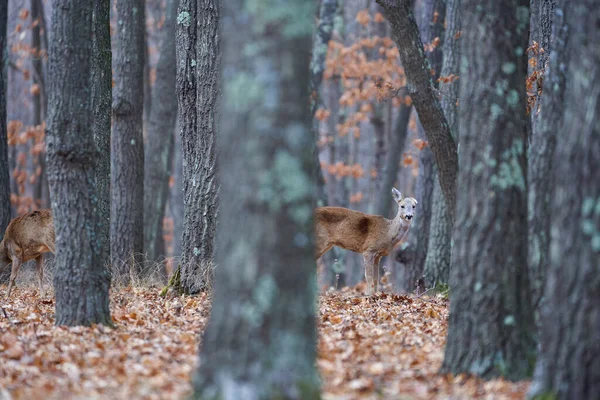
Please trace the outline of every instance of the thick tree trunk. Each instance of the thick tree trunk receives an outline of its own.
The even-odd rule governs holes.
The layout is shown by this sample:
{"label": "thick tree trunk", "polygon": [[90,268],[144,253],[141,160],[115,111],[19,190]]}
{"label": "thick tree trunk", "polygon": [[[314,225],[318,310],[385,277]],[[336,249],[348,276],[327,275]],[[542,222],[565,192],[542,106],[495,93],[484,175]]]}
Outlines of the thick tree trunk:
{"label": "thick tree trunk", "polygon": [[[304,0],[295,0],[271,6],[268,14],[262,5],[253,11],[243,0],[224,1],[223,31],[224,45],[224,92],[222,128],[219,139],[222,193],[215,292],[211,318],[203,338],[199,369],[195,375],[195,397],[205,399],[318,399],[320,395],[316,368],[315,285],[313,214],[315,199],[314,159],[310,149],[316,144],[311,131],[308,91],[313,4]],[[238,51],[244,47],[256,49],[254,53]]]}
{"label": "thick tree trunk", "polygon": [[555,186],[551,196],[551,230],[549,264],[545,289],[546,296],[541,306],[540,352],[530,394],[556,399],[600,399],[600,196],[600,55],[598,22],[600,18],[600,10],[596,2],[591,0],[581,1],[576,6],[564,0],[558,0],[554,17],[552,49],[542,102],[542,125],[555,121],[554,129],[558,132],[554,165]]}
{"label": "thick tree trunk", "polygon": [[[433,287],[438,284],[447,284],[449,280],[449,273],[451,261],[451,239],[453,224],[452,218],[450,214],[438,179],[434,178],[431,218],[431,224],[429,232],[429,240],[424,269],[424,283],[426,287]],[[448,0],[446,6],[445,30],[442,50],[443,56],[441,75],[442,79],[439,83],[441,95],[441,106],[453,137],[458,143],[458,114],[457,105],[459,88],[458,81],[452,79],[451,75],[458,76],[460,48],[457,36],[461,29],[460,22],[460,0]]]}
{"label": "thick tree trunk", "polygon": [[219,4],[218,0],[204,0],[195,4],[189,4],[186,0],[180,3],[178,18],[177,52],[178,66],[178,96],[179,100],[183,165],[184,223],[182,250],[181,286],[186,293],[196,293],[211,286],[214,265],[215,235],[218,210],[218,199],[219,185],[217,181],[216,152],[215,143],[217,126],[220,61]]}
{"label": "thick tree trunk", "polygon": [[[0,97],[0,235],[4,236],[5,231],[11,219],[10,184],[7,132],[6,110],[7,108],[5,84],[5,78],[6,68],[2,67],[6,64],[5,55],[6,53],[8,6],[7,2],[0,2],[0,67]],[[10,275],[10,269],[6,267],[5,272],[0,270],[0,282],[6,282]]]}
{"label": "thick tree trunk", "polygon": [[144,76],[145,56],[145,13],[144,0],[117,1],[117,17],[114,64],[113,119],[111,182],[112,197],[111,208],[111,249],[112,265],[120,276],[123,283],[129,283],[130,274],[132,270],[139,272],[143,250],[143,178],[144,168],[143,129]]}
{"label": "thick tree trunk", "polygon": [[105,265],[110,264],[110,226],[111,196],[110,192],[111,164],[110,156],[111,146],[111,114],[112,92],[112,56],[110,30],[110,0],[99,0],[94,2],[93,28],[93,62],[91,66],[92,70],[92,103],[93,119],[92,128],[94,140],[98,151],[98,157],[95,172],[95,178],[98,202],[98,227],[101,257]]}
{"label": "thick tree trunk", "polygon": [[145,245],[146,256],[150,260],[155,260],[166,255],[163,236],[163,222],[169,191],[169,181],[172,171],[175,128],[175,123],[177,115],[177,100],[175,88],[176,70],[175,45],[175,21],[178,2],[174,0],[168,0],[166,8],[165,21],[161,34],[162,38],[159,47],[159,57],[156,69],[156,79],[153,92],[152,108],[149,120],[148,135],[145,152],[144,201]]}
{"label": "thick tree trunk", "polygon": [[[177,257],[181,257],[182,251],[183,215],[183,174],[182,153],[181,138],[179,134],[176,134],[174,139],[175,143],[174,149],[173,164],[174,185],[173,185],[169,202],[173,219],[173,227],[174,231],[173,240],[173,255]],[[176,132],[180,131],[178,123],[176,121]]]}
{"label": "thick tree trunk", "polygon": [[[550,218],[552,213],[551,198],[550,194],[554,186],[553,163],[553,158],[556,146],[557,129],[563,100],[564,86],[562,81],[557,85],[549,84],[533,106],[531,111],[532,127],[532,133],[528,149],[528,185],[529,255],[528,260],[532,294],[532,301],[537,310],[542,297],[547,265],[549,261],[550,231]],[[535,74],[537,83],[531,87],[536,93],[544,80],[549,81],[544,78],[548,57],[551,52],[550,41],[555,0],[532,0],[530,42],[536,41],[544,51],[532,56],[537,62],[534,68],[530,67],[530,75]],[[541,99],[546,96],[552,96],[551,103],[546,103],[548,108],[544,110],[539,106]],[[557,79],[564,79],[564,75],[559,72],[553,76]],[[554,109],[558,105],[561,109]]]}
{"label": "thick tree trunk", "polygon": [[450,215],[454,216],[454,205],[456,201],[456,183],[458,168],[458,156],[455,142],[451,134],[450,128],[444,115],[438,97],[438,92],[434,87],[434,83],[431,76],[430,65],[426,57],[412,8],[410,0],[376,0],[384,8],[386,16],[392,28],[392,36],[398,47],[402,64],[406,75],[408,90],[418,114],[433,154],[438,172],[439,182],[450,210]]}
{"label": "thick tree trunk", "polygon": [[96,209],[98,198],[95,182],[95,170],[98,153],[94,140],[92,127],[94,116],[89,88],[91,84],[93,55],[92,35],[93,31],[92,5],[78,0],[56,0],[53,5],[52,24],[54,34],[49,53],[49,124],[47,133],[48,171],[56,236],[56,265],[54,275],[54,283],[56,298],[56,325],[90,325],[96,323],[110,325],[109,298],[110,274],[104,265],[100,246],[98,224],[99,215]]}
{"label": "thick tree trunk", "polygon": [[534,327],[527,272],[527,164],[525,146],[527,141],[528,121],[526,114],[526,95],[524,85],[527,68],[526,48],[529,19],[527,0],[507,0],[485,3],[474,0],[461,0],[461,10],[463,19],[461,45],[459,129],[461,137],[458,205],[453,239],[449,330],[442,371],[454,373],[470,373],[486,378],[502,375],[512,380],[521,379],[530,374],[535,347],[533,337]]}

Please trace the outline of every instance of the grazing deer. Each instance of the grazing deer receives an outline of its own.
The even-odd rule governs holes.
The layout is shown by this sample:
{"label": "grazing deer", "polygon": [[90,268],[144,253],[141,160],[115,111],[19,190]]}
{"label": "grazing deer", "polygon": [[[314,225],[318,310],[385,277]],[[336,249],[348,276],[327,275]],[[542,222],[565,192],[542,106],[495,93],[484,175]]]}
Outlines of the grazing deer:
{"label": "grazing deer", "polygon": [[3,267],[12,262],[12,268],[6,298],[9,297],[19,269],[22,263],[34,259],[36,260],[37,268],[37,275],[39,283],[39,294],[43,297],[43,270],[44,266],[43,257],[43,253],[50,252],[55,253],[55,235],[52,215],[50,210],[46,209],[27,213],[14,219],[9,223],[2,241],[0,243],[0,265]]}
{"label": "grazing deer", "polygon": [[382,256],[387,256],[398,242],[405,236],[411,224],[417,202],[413,197],[404,198],[397,189],[392,188],[392,194],[399,208],[394,220],[389,220],[381,216],[368,214],[340,207],[320,207],[316,209],[315,221],[316,229],[316,260],[335,246],[363,254],[363,256],[368,295],[376,293],[379,279],[379,262]]}

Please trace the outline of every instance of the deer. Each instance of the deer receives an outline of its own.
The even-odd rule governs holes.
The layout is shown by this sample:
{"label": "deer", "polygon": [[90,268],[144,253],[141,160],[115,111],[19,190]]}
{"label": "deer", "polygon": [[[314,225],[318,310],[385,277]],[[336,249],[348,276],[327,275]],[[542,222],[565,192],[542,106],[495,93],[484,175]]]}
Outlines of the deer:
{"label": "deer", "polygon": [[15,218],[11,221],[7,227],[3,238],[0,244],[0,266],[4,267],[12,262],[11,274],[6,295],[6,299],[8,299],[15,281],[17,274],[22,263],[30,260],[35,259],[37,268],[37,275],[39,286],[39,293],[40,297],[44,297],[43,284],[43,272],[44,267],[43,254],[49,252],[55,253],[55,234],[53,221],[53,217],[50,209],[44,209],[30,212]]}
{"label": "deer", "polygon": [[315,211],[316,260],[335,246],[362,254],[365,271],[365,277],[367,284],[367,295],[371,295],[377,292],[379,280],[379,264],[381,257],[389,255],[393,248],[404,238],[410,227],[416,208],[417,200],[411,197],[404,197],[396,188],[392,188],[392,195],[398,206],[398,211],[394,219],[390,220],[382,216],[368,214],[341,207],[318,207]]}

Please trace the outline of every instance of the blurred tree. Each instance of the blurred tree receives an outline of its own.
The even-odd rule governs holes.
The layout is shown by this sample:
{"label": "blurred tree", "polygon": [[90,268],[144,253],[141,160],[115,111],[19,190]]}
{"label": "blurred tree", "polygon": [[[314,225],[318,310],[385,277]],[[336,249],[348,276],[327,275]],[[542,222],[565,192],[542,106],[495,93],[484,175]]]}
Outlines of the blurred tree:
{"label": "blurred tree", "polygon": [[214,262],[215,236],[218,207],[218,191],[215,142],[217,127],[218,87],[220,66],[219,2],[215,0],[204,0],[197,2],[190,0],[181,0],[177,17],[177,90],[183,162],[184,223],[183,228],[181,271],[181,287],[185,293],[196,293],[212,285]]}
{"label": "blurred tree", "polygon": [[454,373],[470,373],[486,378],[502,375],[512,380],[522,379],[531,373],[535,347],[533,336],[534,327],[527,272],[527,169],[526,146],[529,120],[526,114],[526,94],[524,85],[527,71],[526,51],[529,22],[529,0],[508,0],[484,3],[474,0],[461,0],[462,20],[459,117],[461,166],[459,174],[456,221],[453,238],[449,329],[442,371]]}
{"label": "blurred tree", "polygon": [[93,61],[91,65],[92,80],[91,84],[93,117],[92,126],[93,136],[98,152],[98,157],[95,172],[95,178],[98,202],[98,227],[101,257],[105,266],[110,263],[110,229],[111,195],[110,191],[111,167],[111,114],[112,92],[112,55],[110,29],[110,0],[98,0],[94,2],[93,19]]}
{"label": "blurred tree", "polygon": [[[425,287],[429,288],[439,284],[447,284],[449,280],[449,273],[451,261],[451,238],[453,226],[453,222],[450,214],[438,179],[434,176],[434,185],[432,198],[431,221],[429,232],[429,239],[423,275]],[[459,45],[460,29],[460,0],[448,0],[446,4],[445,30],[442,50],[443,58],[441,73],[439,79],[439,87],[441,95],[441,106],[455,141],[459,140],[458,129],[458,74],[460,49]]]}
{"label": "blurred tree", "polygon": [[104,264],[99,231],[98,195],[95,183],[95,168],[97,164],[98,152],[94,139],[92,100],[89,89],[92,84],[92,64],[94,60],[93,40],[94,24],[99,23],[99,19],[93,19],[93,5],[79,0],[56,0],[53,7],[52,20],[53,39],[49,51],[49,122],[47,134],[48,174],[56,235],[56,251],[54,281],[56,300],[56,325],[89,325],[97,323],[111,325],[109,306],[110,275]]}
{"label": "blurred tree", "polygon": [[166,4],[165,22],[160,33],[159,56],[156,68],[156,80],[151,94],[156,98],[151,101],[152,109],[150,113],[145,153],[144,196],[145,251],[148,260],[155,260],[166,255],[163,236],[163,220],[169,192],[169,181],[171,176],[177,108],[177,100],[175,88],[176,67],[175,50],[175,23],[178,0],[168,0]]}
{"label": "blurred tree", "polygon": [[[548,121],[557,121],[552,127],[557,133],[554,161],[554,190],[547,194],[550,198],[550,251],[544,301],[541,306],[540,350],[530,395],[537,398],[570,399],[600,399],[600,86],[600,26],[600,8],[595,0],[572,1],[557,0],[549,65],[542,98],[542,126]],[[556,117],[545,113],[556,113]]]}
{"label": "blurred tree", "polygon": [[299,0],[253,4],[241,0],[223,1],[223,106],[219,145],[221,189],[221,207],[218,238],[216,281],[211,318],[203,338],[200,367],[194,376],[195,398],[210,399],[266,399],[275,398],[298,399],[319,399],[319,383],[316,369],[315,282],[313,211],[316,201],[316,180],[314,176],[314,159],[311,148],[316,143],[311,131],[308,88],[314,2]]}
{"label": "blurred tree", "polygon": [[[0,234],[4,236],[6,228],[11,219],[10,184],[7,132],[6,109],[6,101],[5,78],[6,68],[0,67]],[[8,8],[7,2],[0,2],[0,66],[5,65],[6,61],[7,28]],[[7,282],[10,275],[10,269],[6,268],[4,271],[0,271],[0,282]]]}
{"label": "blurred tree", "polygon": [[[542,90],[548,61],[548,57],[551,52],[551,41],[552,21],[556,0],[531,0],[531,14],[529,75],[527,80],[528,102],[532,123],[532,131],[528,148],[528,189],[529,253],[528,260],[533,304],[538,308],[542,295],[549,254],[550,232],[550,218],[552,207],[550,194],[554,185],[553,166],[553,158],[556,146],[557,128],[561,112],[554,107],[562,107],[563,94],[560,90],[551,92],[552,98],[546,110],[540,107],[543,96]],[[562,91],[565,85],[560,85]]]}
{"label": "blurred tree", "polygon": [[114,85],[112,106],[113,116],[113,123],[111,171],[111,251],[112,265],[124,283],[128,283],[131,269],[140,271],[143,248],[143,209],[144,183],[143,115],[145,50],[145,0],[132,0],[130,1],[118,1],[116,5],[116,25],[114,55]]}

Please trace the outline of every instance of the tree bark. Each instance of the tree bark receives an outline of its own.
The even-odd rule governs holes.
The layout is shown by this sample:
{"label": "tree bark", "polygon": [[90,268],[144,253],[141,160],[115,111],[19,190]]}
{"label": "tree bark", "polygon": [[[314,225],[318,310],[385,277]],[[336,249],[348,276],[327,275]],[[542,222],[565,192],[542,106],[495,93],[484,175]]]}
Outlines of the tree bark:
{"label": "tree bark", "polygon": [[104,265],[100,246],[98,224],[99,215],[97,211],[98,196],[95,184],[95,169],[98,156],[92,130],[94,115],[89,91],[92,75],[93,45],[92,41],[93,25],[93,5],[77,0],[55,0],[52,14],[52,29],[54,34],[49,53],[49,124],[47,134],[48,173],[52,202],[52,210],[56,235],[56,250],[54,280],[56,299],[56,325],[90,325],[96,323],[111,325],[109,298],[110,274]]}
{"label": "tree bark", "polygon": [[461,45],[459,129],[461,137],[458,205],[453,239],[449,330],[442,372],[469,373],[486,378],[502,375],[511,380],[522,379],[530,374],[535,347],[533,337],[534,327],[527,272],[527,164],[525,147],[527,140],[528,122],[524,84],[527,70],[528,1],[524,0],[507,0],[485,3],[474,0],[461,0],[461,11],[463,19]]}
{"label": "tree bark", "polygon": [[[322,0],[319,12],[319,21],[317,25],[317,31],[314,37],[312,49],[312,55],[310,67],[311,74],[310,85],[311,98],[310,102],[311,106],[311,114],[313,118],[321,102],[319,92],[321,88],[322,80],[325,69],[325,64],[329,42],[331,38],[334,27],[334,21],[338,8],[338,0]],[[328,202],[323,173],[319,161],[318,148],[314,147],[314,154],[315,161],[314,165],[318,184],[318,206],[328,206]],[[313,121],[313,128],[316,134],[318,125],[317,121]]]}
{"label": "tree bark", "polygon": [[216,221],[218,216],[218,191],[215,141],[217,129],[220,59],[219,2],[215,0],[204,0],[196,5],[185,0],[180,3],[178,18],[177,52],[178,66],[178,97],[179,101],[183,163],[184,225],[182,246],[181,283],[183,290],[188,293],[196,293],[211,286],[214,262]]}
{"label": "tree bark", "polygon": [[554,190],[551,194],[551,229],[549,261],[545,291],[547,295],[541,305],[540,351],[530,395],[556,399],[600,399],[600,282],[599,278],[600,232],[600,94],[600,49],[597,45],[600,35],[598,25],[600,10],[594,0],[579,1],[576,6],[564,0],[558,0],[556,6],[550,62],[542,103],[541,125],[555,121],[554,129],[558,132],[554,162]]}
{"label": "tree bark", "polygon": [[[320,399],[316,367],[315,278],[313,214],[315,199],[314,157],[309,149],[316,144],[312,134],[308,92],[313,3],[299,0],[271,5],[268,14],[263,6],[251,8],[242,0],[224,2],[223,28],[223,116],[219,141],[221,189],[221,213],[218,235],[218,266],[211,318],[204,335],[200,358],[200,367],[194,376],[195,398],[221,399]],[[255,52],[239,51],[252,48]]]}
{"label": "tree bark", "polygon": [[[7,107],[5,84],[5,80],[6,68],[2,67],[6,64],[5,54],[7,39],[7,30],[8,6],[7,2],[0,2],[0,67],[0,106],[0,233],[3,237],[11,218],[10,185],[9,163],[8,152],[6,111]],[[10,275],[10,270],[8,267],[5,273],[0,273],[0,282],[6,282]]]}
{"label": "tree bark", "polygon": [[[418,202],[418,211],[412,228],[408,234],[407,247],[402,251],[407,251],[410,255],[403,271],[404,278],[402,282],[403,289],[408,292],[412,292],[416,286],[422,286],[416,282],[421,280],[423,275],[429,240],[430,225],[437,222],[432,219],[432,200],[436,175],[436,170],[431,149],[427,146],[419,152],[419,174],[417,179],[415,196]],[[445,9],[445,2],[441,0],[427,0],[421,2],[417,15],[421,40],[425,43],[430,44],[437,38],[442,39],[444,27]],[[438,46],[427,54],[434,86],[437,87],[437,82],[442,66],[442,48]],[[423,139],[427,137],[421,121],[418,126],[419,136]]]}
{"label": "tree bark", "polygon": [[98,203],[98,230],[101,253],[101,258],[105,264],[110,263],[110,229],[111,195],[110,191],[111,167],[111,114],[112,92],[112,57],[110,27],[110,0],[100,0],[94,2],[93,19],[93,62],[91,66],[92,70],[92,107],[93,115],[92,130],[95,144],[98,151],[95,175]]}
{"label": "tree bark", "polygon": [[[449,274],[451,262],[451,239],[453,224],[438,178],[434,178],[434,184],[432,201],[431,222],[429,233],[429,240],[424,268],[424,283],[426,287],[433,287],[438,284],[447,284],[449,280]],[[444,40],[442,48],[443,58],[441,73],[442,80],[439,84],[441,95],[441,106],[453,137],[458,143],[458,115],[457,104],[459,93],[458,81],[443,82],[452,75],[459,75],[459,67],[460,49],[457,34],[461,31],[460,18],[460,0],[447,0],[446,9]]]}
{"label": "tree bark", "polygon": [[[531,110],[532,132],[528,148],[528,179],[529,187],[528,210],[529,232],[529,254],[528,258],[533,304],[537,310],[542,299],[546,270],[549,260],[550,234],[550,218],[552,213],[551,194],[554,185],[553,166],[553,158],[556,146],[557,129],[564,93],[564,76],[559,72],[554,75],[555,79],[561,79],[557,86],[552,83],[546,86],[547,93],[540,96],[536,101]],[[541,84],[545,78],[548,57],[552,50],[551,45],[552,16],[556,0],[532,0],[532,4],[530,41],[535,40],[544,51],[533,56],[537,62],[535,68],[530,68],[530,75],[535,74],[541,77],[535,80]],[[546,110],[542,109],[539,105],[544,95],[553,96]],[[533,88],[537,93],[538,87],[537,83]]]}
{"label": "tree bark", "polygon": [[144,0],[117,1],[117,24],[115,37],[114,76],[115,83],[112,108],[114,121],[112,143],[111,185],[112,192],[111,213],[111,249],[112,265],[118,272],[123,283],[129,283],[131,269],[139,274],[143,249],[143,198],[144,194],[143,175],[144,171],[143,122],[145,47],[145,9]]}
{"label": "tree bark", "polygon": [[156,79],[153,90],[152,108],[149,119],[148,138],[145,151],[144,202],[145,244],[146,257],[150,260],[155,260],[166,255],[163,236],[163,221],[169,193],[169,181],[171,176],[174,145],[175,125],[177,114],[177,100],[175,87],[176,71],[175,44],[175,21],[178,2],[174,0],[169,0],[166,5],[165,22],[161,32],[162,38],[159,47],[159,57],[156,68]]}
{"label": "tree bark", "polygon": [[399,49],[400,57],[406,76],[408,90],[418,114],[433,154],[438,172],[439,181],[452,217],[454,216],[454,206],[456,202],[456,192],[458,165],[458,156],[456,146],[449,127],[440,105],[437,92],[431,78],[430,65],[426,58],[411,4],[410,0],[376,0],[384,9],[392,30],[392,37]]}

